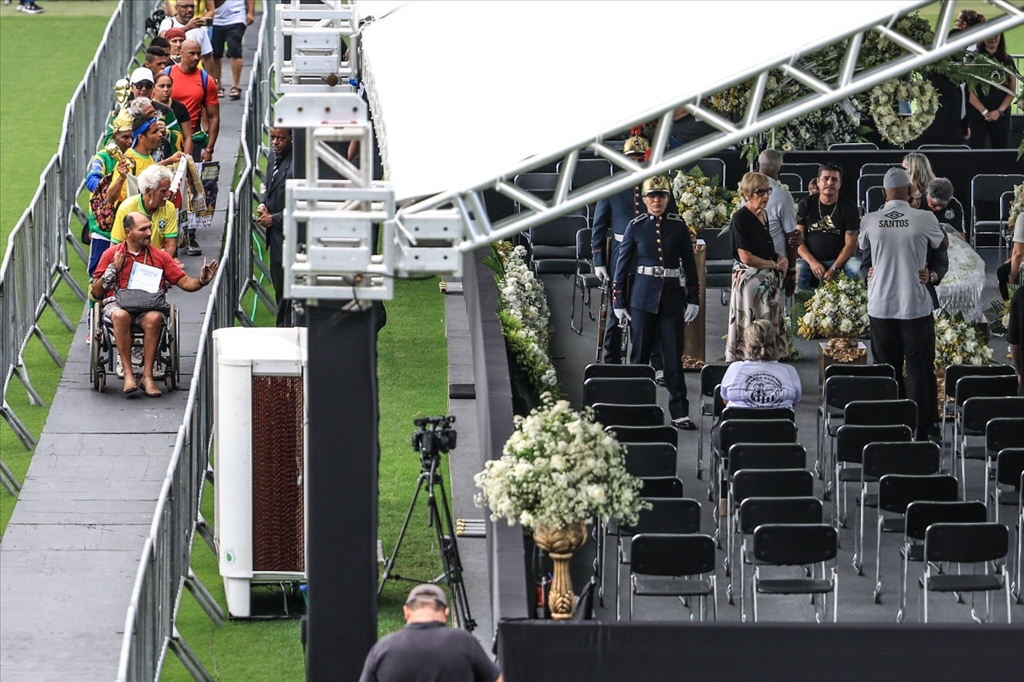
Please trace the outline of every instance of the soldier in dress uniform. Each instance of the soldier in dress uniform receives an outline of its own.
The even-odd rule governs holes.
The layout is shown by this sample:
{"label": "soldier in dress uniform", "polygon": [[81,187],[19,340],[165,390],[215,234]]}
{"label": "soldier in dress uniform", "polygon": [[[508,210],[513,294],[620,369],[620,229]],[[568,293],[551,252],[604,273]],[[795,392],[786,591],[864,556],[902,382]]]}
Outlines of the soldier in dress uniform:
{"label": "soldier in dress uniform", "polygon": [[[641,198],[640,186],[634,186],[597,202],[593,223],[592,248],[596,274],[606,283],[610,278],[609,268],[614,269],[618,248],[629,222],[646,210]],[[622,334],[615,317],[610,314],[607,318],[603,343],[605,363],[618,364],[622,363]],[[623,153],[638,163],[644,162],[649,148],[648,140],[638,135],[633,135],[624,142]]]}
{"label": "soldier in dress uniform", "polygon": [[[664,176],[655,176],[645,181],[642,188],[642,199],[648,211],[628,223],[616,257],[612,290],[613,308],[616,318],[629,320],[632,338],[631,364],[645,364],[649,362],[653,343],[656,337],[660,342],[664,360],[665,383],[670,395],[669,408],[673,426],[685,430],[695,430],[695,425],[688,415],[687,392],[682,367],[685,324],[694,320],[699,312],[699,283],[695,257],[688,227],[679,215],[667,212],[671,194],[669,180]],[[627,299],[624,284],[631,271],[634,276]]]}

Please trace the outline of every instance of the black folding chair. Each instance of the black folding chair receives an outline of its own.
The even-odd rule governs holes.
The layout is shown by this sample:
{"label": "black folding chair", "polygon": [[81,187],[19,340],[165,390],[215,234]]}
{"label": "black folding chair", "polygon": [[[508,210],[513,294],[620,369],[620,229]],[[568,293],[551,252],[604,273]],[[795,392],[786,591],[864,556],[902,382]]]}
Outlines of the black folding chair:
{"label": "black folding chair", "polygon": [[804,497],[813,495],[813,474],[805,469],[744,469],[735,472],[730,483],[730,488],[728,496],[729,504],[726,515],[727,525],[726,554],[723,563],[727,577],[731,575],[731,571],[734,543],[734,534],[736,525],[735,510],[746,499],[752,497]]}
{"label": "black folding chair", "polygon": [[857,193],[858,205],[863,208],[866,207],[866,198],[867,190],[871,187],[881,187],[884,180],[884,174],[862,174],[857,181]]}
{"label": "black folding chair", "polygon": [[[822,595],[820,614],[815,601],[815,617],[817,622],[821,622],[827,617],[827,594],[833,594],[833,623],[838,621],[838,582],[835,562],[838,549],[838,534],[830,524],[763,524],[754,529],[752,540],[752,550],[755,562],[752,585],[754,622],[758,622],[758,594],[803,594]],[[800,566],[811,567],[811,577],[761,578],[762,570],[768,566]],[[815,577],[814,565],[820,565],[821,577]]]}
{"label": "black folding chair", "polygon": [[890,474],[915,475],[932,475],[941,473],[941,445],[928,441],[902,441],[898,442],[874,442],[865,446],[862,453],[860,507],[853,562],[853,566],[861,576],[864,553],[865,508],[878,508],[878,493],[868,493],[868,485],[879,481],[881,477]]}
{"label": "black folding chair", "polygon": [[717,418],[720,414],[715,414],[714,405],[715,387],[719,386],[729,366],[729,363],[709,363],[702,367],[700,375],[700,401],[698,443],[696,474],[699,481],[702,477],[704,430],[705,417]]}
{"label": "black folding chair", "polygon": [[529,230],[532,260],[536,274],[561,274],[575,277],[578,271],[577,250],[577,235],[579,231],[587,228],[587,219],[582,216],[561,216]]}
{"label": "black folding chair", "polygon": [[902,164],[896,163],[873,163],[866,163],[861,166],[859,173],[861,177],[868,174],[879,174],[883,176],[890,168],[900,168]]}
{"label": "black folding chair", "polygon": [[833,523],[837,529],[846,525],[847,505],[846,482],[861,482],[861,471],[862,453],[865,446],[874,442],[888,442],[911,441],[913,437],[913,429],[903,424],[879,425],[851,425],[845,424],[838,429],[832,477],[836,494],[833,510]]}
{"label": "black folding chair", "polygon": [[874,595],[874,603],[880,603],[882,587],[880,572],[881,534],[886,533],[905,533],[905,513],[909,504],[916,501],[956,501],[958,497],[957,479],[951,475],[913,475],[890,474],[880,477],[878,491],[875,582]]}
{"label": "black folding chair", "polygon": [[954,402],[957,382],[962,378],[968,376],[987,376],[1016,375],[1013,367],[1003,364],[991,364],[989,365],[948,365],[944,371],[943,390],[944,396],[940,397],[942,421],[942,435],[945,440],[946,417],[955,417],[957,413],[957,407]]}
{"label": "black folding chair", "polygon": [[592,405],[599,403],[612,403],[642,405],[657,404],[657,387],[653,379],[634,377],[595,377],[584,380],[584,405]]}
{"label": "black folding chair", "polygon": [[[611,177],[612,173],[612,166],[610,162],[602,158],[595,158],[593,159],[577,159],[571,182],[571,188],[576,189],[594,182]],[[562,164],[560,161],[556,168],[560,173],[562,169]]]}
{"label": "black folding chair", "polygon": [[674,476],[664,476],[660,477],[649,477],[641,478],[641,483],[640,496],[644,498],[681,498],[684,496],[683,487],[683,482],[678,478]]}
{"label": "black folding chair", "polygon": [[1024,417],[1014,418],[997,417],[990,420],[986,426],[986,458],[984,494],[984,499],[988,500],[989,492],[990,464],[994,465],[998,453],[1006,449],[1019,448],[1024,448]]}
{"label": "black folding chair", "polygon": [[728,232],[716,229],[704,230],[701,236],[705,243],[705,287],[709,289],[720,288],[720,301],[722,305],[727,305],[728,301],[727,297],[732,285],[732,271],[733,263],[731,237]]}
{"label": "black folding chair", "polygon": [[695,596],[700,598],[699,618],[704,621],[707,610],[707,597],[711,596],[714,617],[717,621],[717,585],[715,575],[715,544],[713,539],[706,535],[640,534],[632,538],[630,573],[630,594],[629,617],[632,621],[635,596],[665,596],[682,598]]}
{"label": "black folding chair", "polygon": [[878,212],[885,203],[884,189],[879,186],[868,187],[865,193],[865,205],[864,209],[866,213]]}
{"label": "black folding chair", "polygon": [[845,408],[843,421],[844,425],[893,425],[902,424],[914,429],[917,424],[917,404],[911,399],[896,399],[894,400],[883,400],[851,401]]}
{"label": "black folding chair", "polygon": [[[972,595],[971,616],[977,622],[984,622],[976,613],[973,596],[976,592],[985,592],[986,620],[992,617],[990,592],[1005,590],[1006,596],[1007,622],[1011,623],[1011,601],[1010,578],[1007,573],[1004,560],[1009,552],[1009,530],[1005,525],[997,523],[940,523],[936,522],[927,527],[924,540],[924,557],[923,594],[924,623],[928,622],[929,592],[953,592],[959,594],[969,591]],[[974,564],[974,573],[939,574],[934,567],[943,562]]]}
{"label": "black folding chair", "polygon": [[614,425],[605,427],[606,432],[613,433],[620,442],[641,443],[665,443],[673,445],[678,445],[678,431],[674,427],[665,425],[657,426],[636,426]]}
{"label": "black folding chair", "polygon": [[830,374],[827,370],[823,388],[822,401],[817,410],[817,453],[814,468],[821,478],[826,481],[826,491],[831,487],[824,473],[831,470],[828,453],[823,458],[823,442],[828,439],[831,451],[831,439],[837,432],[839,418],[843,416],[847,404],[852,401],[897,399],[899,388],[895,378],[883,374],[892,370],[890,365],[870,365],[872,374]]}
{"label": "black folding chair", "polygon": [[797,173],[779,173],[779,183],[788,187],[788,191],[791,193],[797,191],[803,191],[804,187],[803,178]]}
{"label": "black folding chair", "polygon": [[[741,621],[746,622],[745,600],[746,586],[745,566],[755,564],[753,556],[747,545],[748,538],[758,526],[765,524],[817,524],[822,522],[822,501],[812,496],[800,497],[749,497],[739,505],[737,513],[737,532],[740,536],[740,548],[738,562],[740,567]],[[733,604],[733,584],[731,576],[728,591],[729,603]]]}
{"label": "black folding chair", "polygon": [[794,422],[788,419],[728,419],[720,422],[717,426],[717,437],[718,445],[712,447],[711,478],[709,482],[709,501],[721,500],[721,486],[726,466],[725,458],[731,447],[737,443],[797,443],[797,428]]}
{"label": "black folding chair", "polygon": [[[1001,418],[1018,418],[1024,420],[1024,397],[1014,396],[1005,396],[993,397],[984,396],[967,398],[962,404],[958,431],[959,437],[954,449],[953,471],[956,472],[956,457],[960,459],[960,474],[962,487],[966,492],[966,459],[987,461],[995,456],[1001,448],[988,448],[986,444],[979,447],[969,447],[970,437],[979,437],[987,439],[987,426],[991,420]],[[1005,438],[1010,438],[1003,447],[1016,447],[1012,440],[1014,433],[1007,433]]]}
{"label": "black folding chair", "polygon": [[828,150],[833,151],[868,150],[878,150],[878,146],[871,142],[837,142],[829,145]]}
{"label": "black folding chair", "polygon": [[654,381],[655,376],[655,372],[652,366],[648,365],[630,364],[616,364],[590,363],[585,367],[583,378],[585,383],[587,379],[596,378],[645,378]]}
{"label": "black folding chair", "polygon": [[616,579],[616,620],[620,620],[621,567],[631,565],[631,540],[635,535],[647,533],[672,534],[694,534],[700,532],[700,504],[697,500],[686,498],[647,498],[651,508],[641,510],[636,524],[630,525],[620,523],[617,528],[616,539],[617,572]]}
{"label": "black folding chair", "polygon": [[626,450],[625,461],[626,470],[631,475],[639,478],[652,477],[675,477],[677,469],[677,450],[675,446],[664,443],[622,443]]}
{"label": "black folding chair", "polygon": [[[997,453],[994,486],[993,494],[985,499],[991,499],[994,509],[994,521],[999,522],[1001,504],[1019,506],[1021,499],[1021,489],[1019,485],[1024,466],[1024,448],[1017,448],[1006,448]],[[1004,491],[1004,486],[1009,486],[1009,490]],[[1007,499],[1003,500],[1006,494]]]}
{"label": "black folding chair", "polygon": [[631,404],[607,403],[596,403],[592,406],[596,421],[606,426],[657,426],[665,424],[664,410],[660,405],[654,404],[635,405]]}
{"label": "black folding chair", "polygon": [[1002,247],[1002,237],[1008,216],[1002,215],[1001,197],[1004,192],[1014,192],[1014,186],[1024,183],[1024,175],[1016,174],[978,174],[973,177],[971,183],[971,231],[970,238],[972,247],[978,249],[978,235],[996,236],[996,247]]}

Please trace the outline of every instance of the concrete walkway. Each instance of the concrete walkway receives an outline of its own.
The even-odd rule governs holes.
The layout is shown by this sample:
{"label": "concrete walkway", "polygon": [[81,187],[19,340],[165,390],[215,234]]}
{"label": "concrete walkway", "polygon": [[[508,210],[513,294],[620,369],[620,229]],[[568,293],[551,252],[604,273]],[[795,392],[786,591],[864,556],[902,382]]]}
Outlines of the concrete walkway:
{"label": "concrete walkway", "polygon": [[[167,297],[179,307],[181,390],[151,400],[140,391],[127,398],[121,394],[122,382],[116,375],[109,377],[105,393],[95,393],[89,380],[89,347],[86,343],[87,311],[83,312],[51,410],[0,549],[0,676],[5,682],[65,680],[111,680],[116,678],[127,610],[145,538],[149,534],[158,495],[171,458],[175,437],[183,418],[203,317],[210,291],[188,293],[174,287]],[[218,206],[211,229],[197,235],[206,259],[219,257],[240,132],[243,100],[221,100],[221,128],[215,158],[221,165]],[[245,36],[243,84],[247,82],[258,34],[259,17]],[[188,275],[197,276],[204,257],[180,256]],[[224,74],[230,79],[226,58]]]}

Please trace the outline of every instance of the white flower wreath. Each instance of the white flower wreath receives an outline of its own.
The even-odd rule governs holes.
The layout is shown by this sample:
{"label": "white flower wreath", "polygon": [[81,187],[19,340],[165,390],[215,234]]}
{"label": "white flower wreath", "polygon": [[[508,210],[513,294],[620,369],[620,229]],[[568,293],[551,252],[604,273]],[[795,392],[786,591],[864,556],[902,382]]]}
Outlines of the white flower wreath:
{"label": "white flower wreath", "polygon": [[[882,139],[902,147],[907,143],[919,137],[933,122],[938,109],[939,95],[930,82],[925,80],[914,81],[909,83],[898,79],[892,79],[875,86],[869,93],[869,110],[878,131]],[[917,105],[911,116],[900,115],[893,107],[896,100],[917,101]]]}

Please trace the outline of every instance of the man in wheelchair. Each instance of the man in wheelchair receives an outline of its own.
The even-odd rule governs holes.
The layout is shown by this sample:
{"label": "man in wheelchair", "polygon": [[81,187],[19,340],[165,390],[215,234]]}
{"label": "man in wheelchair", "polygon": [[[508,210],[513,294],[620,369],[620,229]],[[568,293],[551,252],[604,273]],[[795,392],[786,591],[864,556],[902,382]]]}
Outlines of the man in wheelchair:
{"label": "man in wheelchair", "polygon": [[[189,276],[165,251],[151,247],[152,223],[143,213],[133,212],[124,217],[125,242],[107,249],[101,257],[94,272],[91,293],[98,300],[102,300],[102,316],[112,325],[115,344],[125,370],[123,393],[127,395],[138,391],[139,383],[147,396],[158,397],[161,393],[154,380],[153,373],[160,335],[167,320],[168,307],[162,296],[163,292],[172,285],[191,292],[197,291],[208,284],[216,274],[218,262],[204,263],[198,278]],[[136,381],[131,362],[132,330],[133,324],[142,330],[144,360],[141,381]],[[129,310],[124,307],[130,299],[133,307]]]}

